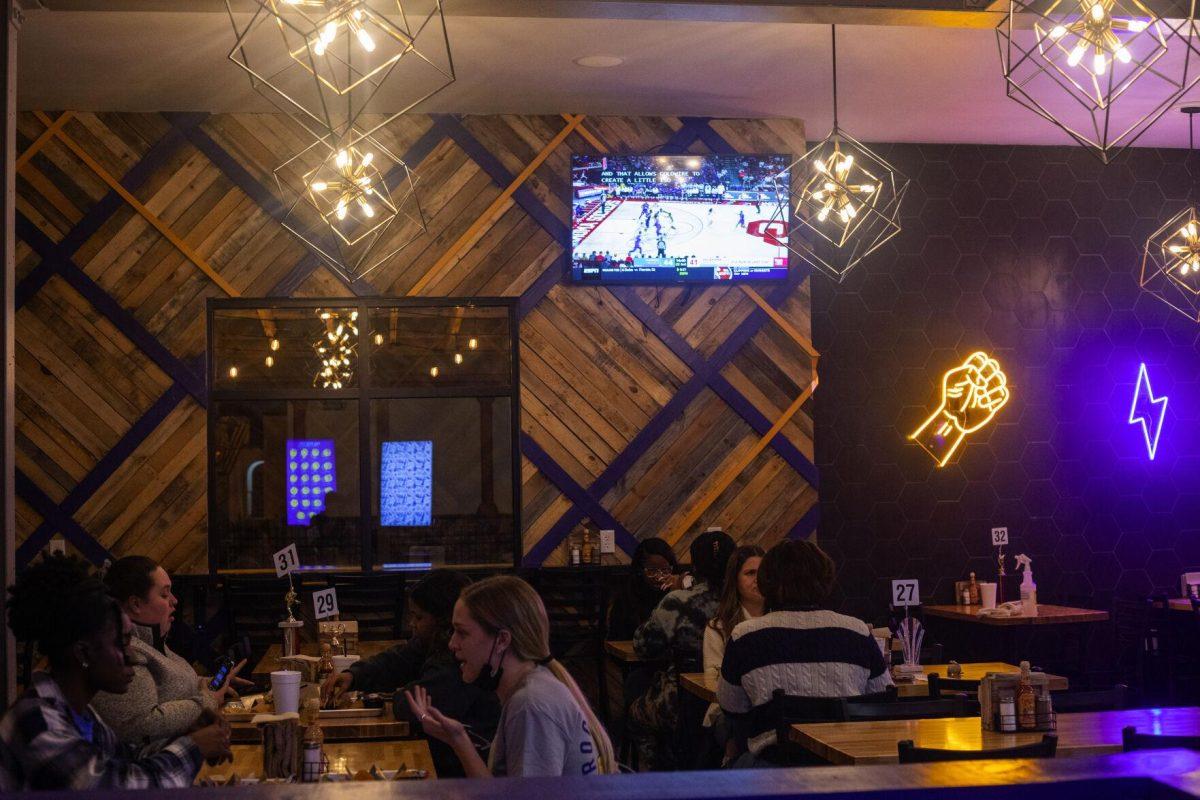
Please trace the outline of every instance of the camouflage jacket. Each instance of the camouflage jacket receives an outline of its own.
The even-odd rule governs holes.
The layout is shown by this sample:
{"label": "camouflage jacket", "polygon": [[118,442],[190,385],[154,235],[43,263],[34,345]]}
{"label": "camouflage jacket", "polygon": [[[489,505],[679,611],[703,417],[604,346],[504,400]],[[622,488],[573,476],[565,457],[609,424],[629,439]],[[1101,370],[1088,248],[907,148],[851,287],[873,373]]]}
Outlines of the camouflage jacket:
{"label": "camouflage jacket", "polygon": [[705,582],[697,582],[692,588],[675,590],[664,596],[649,618],[634,633],[634,650],[641,659],[646,661],[663,660],[689,660],[699,664],[701,658],[704,628],[716,613],[719,599],[718,593],[710,589]]}

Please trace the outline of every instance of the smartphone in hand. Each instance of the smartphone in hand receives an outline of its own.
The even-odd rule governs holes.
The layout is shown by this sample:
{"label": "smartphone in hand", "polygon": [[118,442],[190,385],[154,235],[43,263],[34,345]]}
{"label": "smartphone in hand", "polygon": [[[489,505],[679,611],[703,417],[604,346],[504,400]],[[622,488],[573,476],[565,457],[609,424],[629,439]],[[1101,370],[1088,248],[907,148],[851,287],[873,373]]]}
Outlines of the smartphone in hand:
{"label": "smartphone in hand", "polygon": [[233,659],[226,656],[221,658],[218,662],[217,667],[209,684],[210,691],[216,691],[220,690],[227,680],[234,665]]}

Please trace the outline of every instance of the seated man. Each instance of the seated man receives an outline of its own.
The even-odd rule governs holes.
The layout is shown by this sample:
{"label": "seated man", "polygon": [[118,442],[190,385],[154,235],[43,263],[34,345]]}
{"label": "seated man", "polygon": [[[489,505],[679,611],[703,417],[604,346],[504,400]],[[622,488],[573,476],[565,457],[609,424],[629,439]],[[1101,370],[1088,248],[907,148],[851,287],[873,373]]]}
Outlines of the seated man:
{"label": "seated man", "polygon": [[785,541],[772,548],[761,561],[757,578],[759,589],[765,600],[767,614],[739,623],[733,630],[725,653],[716,697],[721,708],[737,722],[750,750],[737,761],[737,766],[751,766],[765,761],[758,756],[777,741],[772,717],[764,712],[775,691],[781,688],[787,695],[811,697],[850,697],[884,690],[893,683],[878,647],[866,622],[822,608],[834,585],[834,562],[815,544],[804,541]]}

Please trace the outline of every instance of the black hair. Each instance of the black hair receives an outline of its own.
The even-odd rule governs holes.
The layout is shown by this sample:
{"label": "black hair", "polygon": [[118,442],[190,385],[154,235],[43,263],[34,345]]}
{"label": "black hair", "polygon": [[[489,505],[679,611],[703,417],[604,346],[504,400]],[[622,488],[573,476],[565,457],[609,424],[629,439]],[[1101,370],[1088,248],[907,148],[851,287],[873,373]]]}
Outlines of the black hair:
{"label": "black hair", "polygon": [[445,625],[449,626],[455,604],[463,589],[471,583],[471,579],[459,571],[440,569],[431,572],[416,584],[410,593],[410,601]]}
{"label": "black hair", "polygon": [[103,580],[109,594],[120,603],[124,603],[131,597],[145,599],[153,587],[153,575],[159,565],[153,560],[144,556],[127,556],[119,559],[109,565],[103,576]]}
{"label": "black hair", "polygon": [[726,565],[737,545],[731,537],[721,530],[703,532],[690,544],[690,554],[696,578],[706,583],[711,590],[719,593],[723,587]]}
{"label": "black hair", "polygon": [[835,577],[835,566],[829,556],[816,544],[803,540],[793,541],[785,540],[772,547],[764,557],[758,571],[758,584],[768,610],[782,610],[815,607],[824,603],[832,591]]}
{"label": "black hair", "polygon": [[115,600],[109,596],[102,581],[90,572],[89,564],[76,557],[54,554],[26,568],[8,590],[8,624],[17,640],[33,642],[55,668],[68,665],[70,650],[76,643],[101,631],[111,622],[119,623],[121,611]]}
{"label": "black hair", "polygon": [[636,547],[631,560],[631,568],[638,580],[642,577],[636,573],[640,573],[649,557],[657,555],[667,560],[673,570],[677,565],[677,559],[671,546],[663,539],[656,537],[649,537],[641,541]]}

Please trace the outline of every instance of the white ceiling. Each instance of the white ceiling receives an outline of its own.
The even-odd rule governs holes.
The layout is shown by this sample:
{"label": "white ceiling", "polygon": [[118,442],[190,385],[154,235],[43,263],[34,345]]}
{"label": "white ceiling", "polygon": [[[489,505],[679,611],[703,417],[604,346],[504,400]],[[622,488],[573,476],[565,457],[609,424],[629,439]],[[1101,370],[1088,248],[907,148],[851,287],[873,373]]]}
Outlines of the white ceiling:
{"label": "white ceiling", "polygon": [[[610,18],[559,18],[503,16],[447,16],[447,26],[459,81],[418,109],[433,112],[553,114],[566,111],[596,115],[680,115],[794,117],[803,119],[811,136],[823,135],[830,125],[829,27],[804,23]],[[58,11],[28,10],[19,45],[19,89],[22,108],[147,111],[210,111],[273,110],[250,86],[247,76],[225,58],[235,37],[225,12]],[[1005,96],[995,33],[975,20],[974,27],[921,27],[890,25],[838,25],[841,125],[861,140],[878,141],[1069,144],[1067,136]],[[1186,117],[1172,109],[1138,144],[1186,148],[1188,140]],[[572,60],[586,55],[613,55],[626,59],[623,65],[605,70],[579,67]]]}

